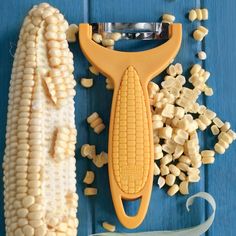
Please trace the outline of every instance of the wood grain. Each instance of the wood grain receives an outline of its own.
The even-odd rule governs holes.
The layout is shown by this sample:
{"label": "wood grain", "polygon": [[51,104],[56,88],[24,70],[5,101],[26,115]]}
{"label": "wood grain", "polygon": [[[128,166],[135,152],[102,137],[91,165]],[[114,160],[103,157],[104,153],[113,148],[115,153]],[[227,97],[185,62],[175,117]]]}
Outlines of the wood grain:
{"label": "wood grain", "polygon": [[[163,12],[173,13],[176,17],[176,21],[183,23],[184,28],[182,48],[175,61],[184,64],[185,75],[189,75],[188,68],[194,63],[198,62],[195,54],[202,49],[206,50],[208,57],[203,66],[212,73],[209,83],[215,90],[214,96],[209,98],[202,97],[201,102],[216,111],[222,119],[230,121],[234,129],[236,129],[235,111],[236,105],[235,93],[236,89],[236,82],[235,78],[236,70],[235,64],[236,56],[236,41],[235,27],[236,17],[235,13],[236,1],[232,0],[225,1],[199,0],[145,0],[126,1],[122,0],[104,0],[100,1],[94,0],[74,0],[68,1],[52,0],[48,2],[60,9],[70,23],[87,21],[94,22],[104,21],[125,22],[158,21]],[[103,150],[107,150],[109,115],[112,96],[112,92],[105,89],[105,79],[100,76],[95,79],[93,88],[86,90],[78,85],[75,101],[76,105],[76,123],[78,130],[78,141],[76,153],[77,159],[77,170],[78,182],[77,186],[80,197],[78,214],[80,219],[79,236],[86,236],[92,233],[102,232],[101,222],[105,220],[117,224],[117,230],[121,232],[132,232],[154,230],[169,230],[196,225],[205,219],[210,211],[203,202],[197,201],[189,213],[184,209],[186,198],[182,196],[168,197],[164,190],[159,190],[155,180],[150,207],[146,219],[138,229],[131,231],[125,230],[117,221],[111,199],[108,180],[107,167],[96,169],[92,163],[80,156],[80,146],[85,143],[96,144],[98,153]],[[201,182],[191,185],[190,190],[191,195],[200,191],[207,191],[215,197],[217,204],[216,218],[214,224],[206,235],[215,236],[235,236],[236,228],[235,220],[236,216],[235,210],[236,184],[234,178],[236,174],[235,163],[236,149],[234,144],[223,156],[217,156],[215,164],[211,166],[201,168]],[[31,7],[41,1],[31,0],[23,0],[19,1],[9,0],[2,0],[0,11],[0,50],[1,54],[0,59],[0,92],[1,96],[0,107],[2,114],[0,121],[0,157],[2,161],[5,144],[5,132],[9,82],[13,57],[9,54],[10,45],[14,45],[10,53],[14,53],[16,43],[23,18]],[[197,43],[189,36],[200,22],[189,23],[185,14],[192,8],[201,6],[209,9],[209,21],[202,23],[209,28],[209,34],[203,43]],[[96,197],[84,198],[82,180],[87,169],[93,169],[96,174],[96,180],[94,184],[98,189],[99,193]],[[77,43],[71,45],[75,61],[75,77],[92,76],[88,71],[88,64],[81,52]],[[99,113],[107,127],[105,131],[99,136],[93,133],[85,121],[86,117],[95,110]],[[209,132],[201,136],[201,144],[203,148],[212,147],[214,141]],[[127,213],[134,213],[139,203],[126,204]],[[3,225],[3,197],[1,194],[0,201],[1,208],[0,215],[0,221]],[[2,169],[0,169],[0,191],[3,192]],[[5,235],[4,228],[0,228],[0,235]],[[127,50],[133,50],[133,46],[128,46]],[[159,84],[162,78],[156,78]]]}

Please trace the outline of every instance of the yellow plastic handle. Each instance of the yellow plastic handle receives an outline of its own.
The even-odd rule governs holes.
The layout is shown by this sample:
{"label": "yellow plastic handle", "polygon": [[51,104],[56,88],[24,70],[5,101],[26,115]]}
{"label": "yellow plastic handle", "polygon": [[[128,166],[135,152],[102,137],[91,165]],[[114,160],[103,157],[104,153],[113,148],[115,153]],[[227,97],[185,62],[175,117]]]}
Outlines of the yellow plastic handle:
{"label": "yellow plastic handle", "polygon": [[[151,119],[150,107],[148,97],[147,87],[142,85],[142,83],[134,67],[130,65],[125,71],[120,84],[117,88],[113,98],[112,112],[110,122],[109,149],[109,173],[110,185],[114,204],[117,215],[121,223],[128,228],[134,228],[141,224],[147,212],[150,195],[153,176],[153,150]],[[127,216],[123,208],[122,199],[130,200],[134,200],[141,197],[141,203],[137,215],[133,216]]]}
{"label": "yellow plastic handle", "polygon": [[[92,41],[92,28],[87,24],[80,24],[79,33],[79,38],[82,51],[91,63],[102,73],[113,80],[114,89],[110,119],[109,136],[108,158],[109,178],[112,197],[116,213],[121,223],[126,227],[131,229],[139,226],[142,222],[147,212],[151,194],[153,178],[153,171],[154,157],[151,113],[147,88],[148,82],[166,68],[177,53],[181,45],[182,31],[180,24],[173,24],[170,28],[170,39],[162,45],[156,48],[141,52],[123,52],[107,49],[99,45]],[[133,216],[127,216],[124,210],[122,199],[129,200],[135,200],[141,197],[141,203],[137,215]]]}

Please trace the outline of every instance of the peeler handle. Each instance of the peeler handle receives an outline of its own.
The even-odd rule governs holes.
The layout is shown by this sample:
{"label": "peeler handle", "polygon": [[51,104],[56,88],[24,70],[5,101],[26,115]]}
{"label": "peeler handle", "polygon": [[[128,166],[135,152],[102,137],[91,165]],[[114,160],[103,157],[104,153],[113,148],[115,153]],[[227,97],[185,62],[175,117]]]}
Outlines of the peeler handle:
{"label": "peeler handle", "polygon": [[[125,71],[119,84],[115,83],[116,87],[113,97],[112,107],[110,120],[109,139],[109,148],[108,152],[109,158],[109,172],[110,186],[115,209],[121,223],[128,228],[136,228],[142,221],[146,214],[152,187],[151,188],[153,177],[153,164],[154,162],[151,114],[147,89],[147,84],[142,82],[137,72],[133,66],[129,66]],[[141,197],[141,203],[137,215],[130,217],[126,215],[121,204],[122,203],[121,199],[134,200]]]}
{"label": "peeler handle", "polygon": [[[137,227],[142,223],[147,211],[153,184],[153,166],[154,162],[151,114],[147,87],[149,81],[165,69],[176,55],[181,45],[182,33],[182,29],[181,24],[174,24],[170,25],[169,30],[170,39],[161,46],[145,51],[129,53],[107,49],[99,45],[92,40],[92,27],[88,24],[80,24],[79,29],[79,39],[81,48],[84,54],[93,66],[94,66],[104,75],[112,79],[114,86],[112,105],[110,120],[109,137],[108,160],[109,178],[112,197],[117,216],[122,224],[126,227],[131,229]],[[122,199],[131,201],[141,198],[141,203],[138,212],[135,216],[127,216],[122,203]]]}

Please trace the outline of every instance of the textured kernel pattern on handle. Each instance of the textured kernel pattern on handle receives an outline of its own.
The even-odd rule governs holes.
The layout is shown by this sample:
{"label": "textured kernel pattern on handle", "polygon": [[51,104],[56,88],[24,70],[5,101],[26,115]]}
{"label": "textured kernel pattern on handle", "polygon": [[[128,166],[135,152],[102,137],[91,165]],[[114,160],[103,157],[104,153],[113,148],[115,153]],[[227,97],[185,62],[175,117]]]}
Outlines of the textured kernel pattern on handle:
{"label": "textured kernel pattern on handle", "polygon": [[151,156],[150,145],[150,135],[149,131],[147,113],[143,91],[139,77],[134,67],[133,66],[129,66],[124,73],[118,93],[115,113],[113,130],[112,145],[112,161],[115,179],[117,183],[123,192],[131,194],[138,193],[144,186],[148,176]]}

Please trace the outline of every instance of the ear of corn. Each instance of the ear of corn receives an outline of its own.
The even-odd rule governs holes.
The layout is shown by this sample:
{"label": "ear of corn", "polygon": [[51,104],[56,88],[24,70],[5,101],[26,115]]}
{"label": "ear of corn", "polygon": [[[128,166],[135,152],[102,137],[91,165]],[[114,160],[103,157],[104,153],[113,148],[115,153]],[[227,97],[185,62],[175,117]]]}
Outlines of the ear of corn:
{"label": "ear of corn", "polygon": [[4,192],[6,235],[27,236],[33,235],[38,236],[51,235],[77,235],[78,221],[76,217],[78,197],[76,193],[75,164],[74,152],[76,139],[76,132],[74,118],[74,101],[73,103],[75,81],[73,77],[73,56],[69,50],[65,32],[68,26],[62,14],[56,9],[44,3],[33,8],[25,19],[20,34],[14,59],[10,85],[6,137],[6,146],[3,166],[4,170]]}

